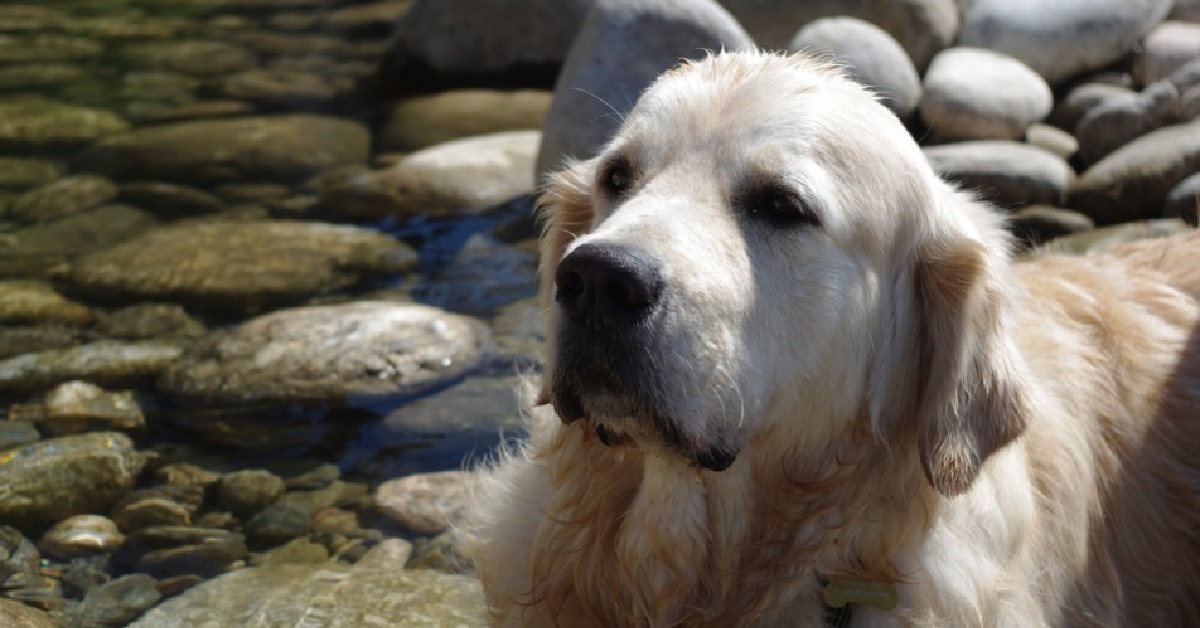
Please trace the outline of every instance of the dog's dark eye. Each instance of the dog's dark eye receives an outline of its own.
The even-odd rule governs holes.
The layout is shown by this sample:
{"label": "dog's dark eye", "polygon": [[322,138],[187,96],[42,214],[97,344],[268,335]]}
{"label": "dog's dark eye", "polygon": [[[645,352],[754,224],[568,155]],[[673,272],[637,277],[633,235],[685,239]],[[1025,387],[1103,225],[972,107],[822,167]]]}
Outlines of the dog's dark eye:
{"label": "dog's dark eye", "polygon": [[623,160],[615,160],[607,165],[604,171],[601,179],[601,183],[607,193],[613,196],[619,196],[626,192],[632,187],[633,181],[632,172],[627,162]]}
{"label": "dog's dark eye", "polygon": [[774,185],[767,185],[748,191],[741,201],[742,208],[750,218],[763,221],[775,227],[782,228],[809,226],[820,226],[818,216],[802,197],[794,192]]}

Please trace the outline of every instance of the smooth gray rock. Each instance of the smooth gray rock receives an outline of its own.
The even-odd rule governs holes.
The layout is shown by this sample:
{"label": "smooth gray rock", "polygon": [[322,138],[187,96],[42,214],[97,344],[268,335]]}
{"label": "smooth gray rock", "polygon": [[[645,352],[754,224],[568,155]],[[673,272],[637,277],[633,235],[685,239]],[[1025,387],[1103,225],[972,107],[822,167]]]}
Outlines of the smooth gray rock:
{"label": "smooth gray rock", "polygon": [[1011,215],[1009,222],[1011,230],[1024,247],[1036,247],[1060,237],[1088,231],[1094,229],[1094,222],[1088,217],[1081,213],[1052,206],[1038,205],[1031,205],[1018,210]]}
{"label": "smooth gray rock", "polygon": [[1200,211],[1200,171],[1186,178],[1170,190],[1164,203],[1163,216],[1168,218],[1175,217],[1181,218],[1193,226],[1197,224]]}
{"label": "smooth gray rock", "polygon": [[1143,35],[1163,18],[1172,6],[1172,0],[1057,0],[1053,3],[1042,0],[965,0],[962,4],[962,28],[958,44],[991,49],[1020,59],[1053,85],[1073,76],[1102,67],[1128,53]]}
{"label": "smooth gray rock", "polygon": [[1050,112],[1053,102],[1051,91],[1044,80],[1015,58],[988,50],[960,47],[944,50],[933,59],[924,77],[924,93],[920,106],[921,117],[934,135],[942,139],[1020,139],[1030,125],[1043,119]]}
{"label": "smooth gray rock", "polygon": [[394,104],[389,111],[388,119],[381,133],[380,142],[381,150],[411,151],[423,149],[452,140],[504,131],[511,131],[541,128],[552,100],[552,92],[545,90],[504,90],[462,89],[405,98]]}
{"label": "smooth gray rock", "polygon": [[927,147],[922,150],[936,171],[949,180],[959,182],[966,188],[974,190],[982,197],[1002,207],[1012,207],[1036,204],[1059,205],[1064,199],[1073,174],[1069,165],[1061,158],[1045,150],[1022,143],[994,141],[978,141]]}
{"label": "smooth gray rock", "polygon": [[1190,61],[1200,58],[1200,23],[1194,23],[1169,21],[1160,23],[1147,33],[1133,67],[1134,77],[1143,84],[1149,84],[1169,76],[1173,72]]}
{"label": "smooth gray rock", "polygon": [[828,17],[849,16],[864,20],[879,26],[899,42],[918,69],[925,68],[934,55],[954,41],[959,29],[959,6],[954,0],[720,0],[722,4],[735,16],[759,45],[767,49],[784,49],[799,28],[817,19]]}
{"label": "smooth gray rock", "polygon": [[1167,193],[1186,177],[1200,170],[1200,120],[1189,123],[1164,127],[1136,139],[1110,154],[1080,175],[1072,185],[1066,206],[1081,211],[1095,219],[1097,226],[1160,216]]}
{"label": "smooth gray rock", "polygon": [[485,2],[474,0],[416,0],[396,23],[391,42],[380,63],[380,77],[396,91],[411,92],[470,83],[530,87],[549,87],[594,0],[496,0]]}
{"label": "smooth gray rock", "polygon": [[594,155],[611,137],[642,91],[663,72],[684,59],[702,58],[708,51],[733,50],[753,47],[753,42],[733,17],[712,0],[597,0],[571,48],[557,82],[554,98],[546,118],[536,169],[539,177],[561,167],[568,158],[585,159]]}
{"label": "smooth gray rock", "polygon": [[881,97],[881,102],[900,117],[906,117],[916,109],[921,99],[921,82],[915,67],[905,51],[887,32],[871,23],[853,17],[832,17],[813,21],[800,30],[789,44],[788,50],[792,52],[801,51],[832,56],[842,62],[855,80],[871,89]]}
{"label": "smooth gray rock", "polygon": [[471,319],[423,305],[366,300],[338,305],[306,307],[279,311],[251,320],[226,331],[215,331],[192,347],[178,365],[160,378],[160,387],[167,392],[219,402],[332,400],[341,401],[356,398],[382,398],[415,394],[453,381],[476,364],[486,332]]}
{"label": "smooth gray rock", "polygon": [[1174,121],[1178,110],[1179,94],[1175,86],[1169,81],[1163,80],[1150,85],[1140,93],[1120,97],[1116,96],[1108,98],[1087,111],[1075,126],[1074,135],[1079,143],[1078,157],[1083,167],[1089,166],[1136,138]]}
{"label": "smooth gray rock", "polygon": [[1049,121],[1058,127],[1073,131],[1078,123],[1088,111],[1110,100],[1119,101],[1136,99],[1137,92],[1124,86],[1098,82],[1084,82],[1072,88],[1056,102]]}

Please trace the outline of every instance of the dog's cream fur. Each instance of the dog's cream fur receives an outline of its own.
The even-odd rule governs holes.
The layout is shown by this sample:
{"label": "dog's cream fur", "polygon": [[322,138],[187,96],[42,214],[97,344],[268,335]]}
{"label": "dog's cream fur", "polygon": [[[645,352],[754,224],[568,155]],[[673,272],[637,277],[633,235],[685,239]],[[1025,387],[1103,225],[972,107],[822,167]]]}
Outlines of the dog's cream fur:
{"label": "dog's cream fur", "polygon": [[[532,410],[529,442],[485,471],[467,532],[496,626],[822,626],[819,576],[847,575],[896,584],[900,604],[888,612],[865,604],[854,608],[853,626],[1200,626],[1200,280],[1200,235],[1135,244],[1103,257],[1046,256],[1014,266],[1002,222],[992,210],[938,179],[900,123],[837,69],[804,56],[719,54],[670,72],[649,88],[602,155],[559,174],[547,191],[542,288],[550,339],[540,402],[553,400],[560,314],[553,300],[556,263],[585,242],[618,242],[650,251],[662,265],[666,299],[643,346],[657,412],[676,421],[685,448],[719,444],[739,455],[724,472],[704,471],[636,423],[607,417],[632,442],[608,448],[598,440],[591,416],[566,425],[545,405]],[[730,196],[746,177],[768,177],[796,190],[821,224],[777,229],[738,209]],[[620,199],[603,191],[604,165],[619,155],[628,161],[632,188]]]}

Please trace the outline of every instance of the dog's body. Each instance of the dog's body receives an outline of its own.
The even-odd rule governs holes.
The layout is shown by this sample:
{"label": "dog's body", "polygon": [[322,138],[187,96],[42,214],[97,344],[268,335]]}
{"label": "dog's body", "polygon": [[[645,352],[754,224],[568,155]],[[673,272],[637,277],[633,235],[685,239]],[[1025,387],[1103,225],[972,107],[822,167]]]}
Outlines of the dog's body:
{"label": "dog's body", "polygon": [[468,533],[496,626],[822,626],[822,581],[852,576],[896,589],[894,609],[854,604],[853,626],[1200,626],[1200,234],[1138,244],[1103,257],[1050,256],[1013,266],[1002,224],[992,211],[937,179],[899,122],[836,70],[805,58],[741,53],[716,56],[669,73],[647,91],[614,141],[599,157],[561,174],[549,190],[542,287],[551,340],[539,407],[532,412],[529,444],[485,472]]}

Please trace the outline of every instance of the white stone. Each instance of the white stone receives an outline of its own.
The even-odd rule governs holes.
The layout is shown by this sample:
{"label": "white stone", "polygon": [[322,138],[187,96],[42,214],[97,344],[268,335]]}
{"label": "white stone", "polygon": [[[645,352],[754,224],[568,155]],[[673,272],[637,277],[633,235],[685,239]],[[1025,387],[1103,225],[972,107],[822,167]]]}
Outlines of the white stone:
{"label": "white stone", "polygon": [[924,80],[924,94],[920,107],[921,117],[936,137],[943,139],[1019,139],[1030,125],[1043,119],[1049,113],[1053,103],[1051,91],[1045,81],[1017,59],[988,50],[960,47],[942,51],[931,63]]}

